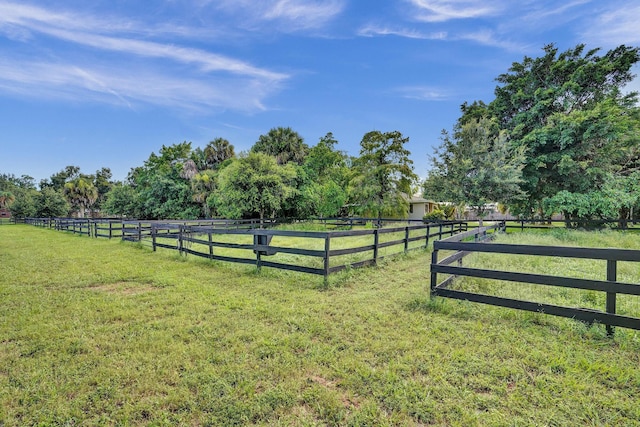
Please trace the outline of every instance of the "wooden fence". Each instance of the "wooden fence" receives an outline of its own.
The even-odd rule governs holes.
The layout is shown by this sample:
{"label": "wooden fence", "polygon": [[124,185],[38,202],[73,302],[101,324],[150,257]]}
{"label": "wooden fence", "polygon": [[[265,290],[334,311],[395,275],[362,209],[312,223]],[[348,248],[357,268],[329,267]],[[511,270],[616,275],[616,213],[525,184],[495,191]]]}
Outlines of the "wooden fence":
{"label": "wooden fence", "polygon": [[[613,334],[613,326],[635,329],[640,329],[640,318],[616,314],[616,300],[617,294],[640,296],[640,285],[617,282],[617,262],[622,261],[640,262],[640,251],[636,250],[524,245],[487,243],[474,241],[465,243],[464,238],[476,238],[487,230],[477,229],[450,238],[434,242],[431,267],[431,295],[475,302],[571,318],[591,323],[598,322],[606,325],[608,334]],[[471,277],[539,285],[606,292],[606,306],[604,311],[575,307],[568,307],[489,295],[459,290],[448,289],[452,282],[459,276]],[[478,253],[511,254],[518,255],[558,257],[597,260],[606,260],[606,280],[596,280],[546,275],[463,267],[462,260],[467,254]],[[453,254],[439,261],[439,251],[456,251]],[[451,276],[438,283],[438,274],[446,274]]]}
{"label": "wooden fence", "polygon": [[550,230],[556,228],[582,228],[591,229],[606,228],[612,230],[640,231],[640,223],[633,221],[621,221],[617,219],[612,219],[592,220],[577,222],[569,222],[565,220],[551,220],[529,219],[513,219],[509,220],[499,220],[505,224],[506,231]]}
{"label": "wooden fence", "polygon": [[[467,223],[460,221],[424,223],[420,220],[416,226],[411,220],[358,218],[354,219],[336,218],[311,221],[316,223],[321,222],[329,231],[296,231],[268,228],[278,224],[279,220],[228,220],[224,219],[183,221],[154,221],[98,219],[50,218],[28,218],[25,223],[93,237],[118,238],[130,241],[145,242],[151,245],[154,251],[161,248],[214,260],[255,265],[258,269],[266,267],[288,270],[323,276],[326,280],[329,275],[346,269],[374,265],[387,256],[427,247],[430,240],[451,236],[467,230]],[[300,240],[290,247],[290,242],[278,245],[272,243],[274,236]],[[355,244],[345,244],[344,239],[365,239],[365,244],[358,240]],[[367,224],[368,228],[343,230],[361,224]],[[292,255],[296,259],[279,259],[278,254]],[[345,259],[356,256],[357,260]],[[219,253],[227,250],[233,253]],[[396,226],[406,222],[405,226]]]}
{"label": "wooden fence", "polygon": [[203,225],[225,229],[247,229],[259,227],[267,227],[275,225],[278,221],[269,219],[261,221],[253,219],[245,220],[212,219],[208,220],[141,220],[70,218],[25,218],[24,223],[32,225],[99,238],[119,238],[130,241],[140,241],[151,238],[151,229],[154,224],[197,225]]}
{"label": "wooden fence", "polygon": [[[454,235],[466,230],[466,222],[449,222],[434,224],[410,225],[400,227],[378,228],[354,230],[312,231],[299,231],[268,229],[223,229],[199,225],[157,224],[152,225],[151,232],[153,249],[161,248],[179,251],[182,254],[188,254],[214,260],[255,265],[258,269],[266,267],[288,270],[323,276],[326,282],[329,275],[346,269],[374,265],[385,257],[381,253],[382,249],[396,247],[399,253],[426,247],[431,239]],[[365,245],[333,248],[332,244],[337,238],[370,237]],[[274,237],[297,238],[299,243],[295,247],[273,244]],[[363,259],[341,263],[331,261],[360,253]],[[287,254],[296,256],[295,260],[272,260],[268,258],[279,254]],[[239,244],[237,239],[229,239],[229,236],[244,236],[250,240]],[[218,254],[221,248],[235,254]]]}

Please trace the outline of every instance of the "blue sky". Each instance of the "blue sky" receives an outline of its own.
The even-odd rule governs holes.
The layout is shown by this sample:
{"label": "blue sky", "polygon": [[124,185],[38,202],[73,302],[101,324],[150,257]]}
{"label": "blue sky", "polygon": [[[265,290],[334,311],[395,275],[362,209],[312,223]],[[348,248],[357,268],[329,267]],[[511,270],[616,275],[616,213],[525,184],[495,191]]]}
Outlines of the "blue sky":
{"label": "blue sky", "polygon": [[[425,177],[442,129],[451,129],[459,115],[459,106],[466,101],[492,101],[496,77],[525,56],[540,56],[544,45],[554,42],[562,51],[582,43],[605,50],[621,44],[640,46],[640,1],[576,1],[382,0],[104,0],[0,0],[0,173],[29,174],[39,181],[69,165],[79,165],[85,174],[105,166],[111,168],[115,179],[125,179],[127,172],[164,146],[188,140],[201,147],[218,136],[228,139],[238,152],[249,149],[259,136],[278,126],[291,126],[312,146],[325,134],[332,131],[343,151],[357,156],[361,138],[368,130],[400,131],[411,139],[408,145],[418,175]],[[638,78],[628,88],[640,91]]]}

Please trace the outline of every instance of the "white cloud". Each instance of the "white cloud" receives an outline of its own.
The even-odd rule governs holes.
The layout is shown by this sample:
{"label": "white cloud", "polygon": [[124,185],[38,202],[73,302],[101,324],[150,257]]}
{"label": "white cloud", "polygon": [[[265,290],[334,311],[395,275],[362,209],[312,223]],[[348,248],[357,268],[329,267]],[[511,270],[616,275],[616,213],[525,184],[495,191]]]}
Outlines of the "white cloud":
{"label": "white cloud", "polygon": [[501,8],[498,2],[489,2],[482,0],[407,0],[418,9],[419,13],[414,19],[425,22],[443,22],[455,19],[463,19],[476,18],[496,14]]}
{"label": "white cloud", "polygon": [[244,21],[246,26],[253,27],[270,26],[277,25],[276,29],[282,32],[290,32],[321,28],[344,10],[345,0],[262,0],[258,2],[253,0],[223,0],[215,3],[219,9],[238,15],[240,20]]}
{"label": "white cloud", "polygon": [[363,37],[384,36],[390,35],[395,36],[414,39],[433,40],[444,40],[448,37],[446,32],[440,32],[426,33],[418,30],[405,28],[395,28],[383,26],[378,26],[370,24],[358,30],[358,35]]}
{"label": "white cloud", "polygon": [[451,94],[447,91],[440,88],[428,86],[406,86],[395,89],[395,92],[399,93],[403,98],[412,99],[423,101],[444,101],[450,98]]}
{"label": "white cloud", "polygon": [[265,109],[262,100],[277,88],[263,85],[251,79],[218,79],[213,83],[194,78],[178,78],[148,70],[138,70],[133,74],[125,68],[118,69],[64,64],[53,64],[49,62],[11,62],[16,65],[0,64],[0,88],[19,95],[49,99],[63,99],[89,101],[114,104],[134,108],[137,103],[144,103],[204,111],[211,108],[244,110],[248,111]]}
{"label": "white cloud", "polygon": [[[151,34],[179,34],[181,27],[164,24],[160,27],[148,28],[142,24],[116,18],[98,18],[92,15],[55,11],[32,6],[0,2],[0,33],[25,45],[14,59],[5,54],[0,71],[0,85],[3,91],[41,96],[73,98],[116,103],[129,106],[141,102],[185,108],[215,107],[245,110],[264,109],[264,98],[279,89],[289,75],[258,67],[244,61],[201,49],[154,41]],[[23,59],[31,51],[42,51],[40,40],[42,35],[69,45],[63,49],[46,49],[37,62]],[[183,34],[193,36],[195,31]],[[135,38],[144,33],[145,38]]]}
{"label": "white cloud", "polygon": [[632,45],[636,45],[640,44],[640,26],[639,22],[640,12],[640,4],[630,2],[626,2],[615,8],[612,7],[600,14],[585,25],[582,33],[582,37],[591,44],[600,46],[613,47],[621,44]]}

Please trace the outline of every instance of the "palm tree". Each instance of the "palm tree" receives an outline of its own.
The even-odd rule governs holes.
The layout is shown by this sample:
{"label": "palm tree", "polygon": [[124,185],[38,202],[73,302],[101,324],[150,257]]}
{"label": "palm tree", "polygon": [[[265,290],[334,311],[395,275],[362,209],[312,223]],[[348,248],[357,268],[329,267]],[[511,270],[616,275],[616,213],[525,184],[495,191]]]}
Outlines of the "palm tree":
{"label": "palm tree", "polygon": [[7,191],[0,191],[0,209],[6,209],[15,201],[15,197],[11,192]]}
{"label": "palm tree", "polygon": [[217,138],[208,143],[204,150],[205,160],[206,158],[206,165],[208,169],[215,169],[222,163],[227,160],[235,157],[234,146],[227,140],[223,138]]}
{"label": "palm tree", "polygon": [[82,177],[80,177],[64,184],[64,193],[70,203],[74,206],[78,207],[79,211],[79,218],[85,218],[85,210],[93,205],[97,199],[98,195],[98,190],[91,181]]}
{"label": "palm tree", "polygon": [[261,152],[275,157],[279,165],[283,165],[289,162],[294,162],[298,164],[302,164],[309,151],[309,147],[304,142],[303,138],[296,132],[289,128],[278,127],[272,129],[265,135],[260,135],[259,139],[254,145],[251,150],[253,152]]}

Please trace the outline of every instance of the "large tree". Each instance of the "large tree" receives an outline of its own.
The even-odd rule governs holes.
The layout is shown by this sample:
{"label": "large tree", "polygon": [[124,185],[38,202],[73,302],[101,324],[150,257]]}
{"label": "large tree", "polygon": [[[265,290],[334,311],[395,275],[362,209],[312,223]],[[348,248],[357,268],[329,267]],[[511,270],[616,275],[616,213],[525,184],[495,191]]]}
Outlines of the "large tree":
{"label": "large tree", "polygon": [[64,193],[68,201],[73,207],[78,209],[79,215],[78,213],[79,218],[84,218],[86,210],[92,207],[98,197],[98,190],[95,186],[92,181],[83,177],[79,177],[64,184]]}
{"label": "large tree", "polygon": [[97,170],[94,176],[94,186],[96,187],[98,195],[96,201],[94,205],[94,209],[101,209],[107,195],[113,186],[113,182],[111,181],[112,175],[110,168],[104,167],[98,170]]}
{"label": "large tree", "polygon": [[62,170],[52,175],[49,179],[45,179],[40,181],[40,188],[43,189],[48,187],[53,189],[57,191],[64,191],[64,185],[69,181],[79,177],[80,175],[80,167],[72,165],[68,165]]}
{"label": "large tree", "polygon": [[45,218],[64,217],[68,215],[70,210],[70,206],[61,191],[57,191],[50,187],[44,187],[35,197],[35,216]]}
{"label": "large tree", "polygon": [[342,152],[336,149],[337,141],[329,131],[317,144],[311,148],[302,166],[303,182],[300,189],[300,200],[298,200],[298,216],[306,217],[311,216],[319,216],[324,217],[337,216],[347,201],[348,196],[347,189],[349,178],[349,171],[347,165],[347,156]]}
{"label": "large tree", "polygon": [[0,209],[7,209],[16,199],[15,195],[12,192],[8,191],[0,191]]}
{"label": "large tree", "polygon": [[412,195],[417,176],[414,172],[413,163],[409,157],[411,153],[403,146],[410,140],[398,131],[384,132],[372,131],[365,134],[361,142],[360,157],[355,160],[354,168],[356,172],[350,183],[350,194],[351,200],[359,214],[381,216],[404,216],[408,209],[408,198]]}
{"label": "large tree", "polygon": [[637,93],[623,93],[622,88],[633,79],[631,68],[640,58],[638,49],[622,45],[599,57],[599,49],[585,50],[584,44],[560,53],[553,44],[544,47],[544,55],[537,58],[525,57],[523,61],[514,63],[507,73],[501,74],[497,79],[500,85],[495,90],[496,99],[489,105],[489,110],[499,120],[500,128],[507,130],[512,145],[526,149],[526,160],[523,170],[523,189],[528,197],[516,206],[521,213],[530,214],[540,211],[544,199],[552,197],[561,191],[579,194],[602,189],[608,177],[620,170],[621,166],[635,155],[639,137]]}
{"label": "large tree", "polygon": [[307,154],[309,149],[300,135],[289,127],[279,127],[271,129],[266,135],[260,135],[258,140],[251,149],[252,152],[259,152],[275,157],[278,164],[282,165],[291,162],[302,164]]}
{"label": "large tree", "polygon": [[216,192],[217,208],[220,214],[230,218],[257,217],[261,219],[268,217],[275,217],[281,210],[285,202],[295,194],[296,190],[291,184],[296,177],[296,171],[293,165],[278,165],[274,157],[261,153],[253,152],[236,160],[220,172],[218,189]]}
{"label": "large tree", "polygon": [[464,113],[456,126],[453,136],[443,131],[442,143],[432,161],[433,166],[423,186],[425,197],[433,197],[434,192],[441,200],[468,205],[474,209],[480,219],[484,218],[486,205],[491,202],[510,203],[522,195],[520,188],[522,168],[524,157],[521,150],[514,150],[510,148],[504,131],[500,131],[495,122],[485,117],[469,119]]}
{"label": "large tree", "polygon": [[142,166],[135,168],[129,173],[128,180],[138,194],[138,212],[141,217],[147,219],[165,219],[174,218],[184,219],[199,218],[202,214],[201,208],[193,199],[193,194],[190,180],[198,173],[197,166],[192,158],[191,142],[183,142],[168,146],[163,145],[158,154],[152,153]]}
{"label": "large tree", "polygon": [[134,188],[128,184],[116,183],[111,188],[102,206],[105,213],[121,217],[127,217],[134,218],[138,216],[139,208],[138,196]]}

